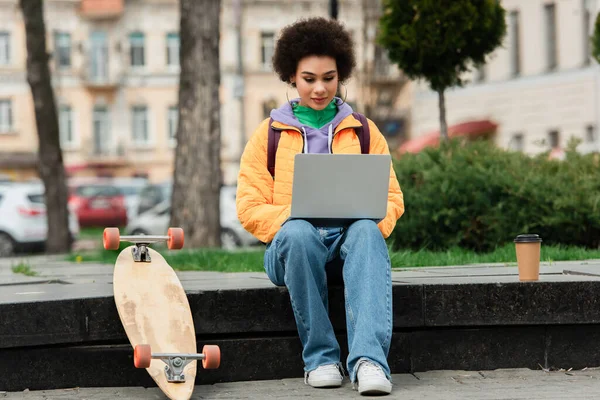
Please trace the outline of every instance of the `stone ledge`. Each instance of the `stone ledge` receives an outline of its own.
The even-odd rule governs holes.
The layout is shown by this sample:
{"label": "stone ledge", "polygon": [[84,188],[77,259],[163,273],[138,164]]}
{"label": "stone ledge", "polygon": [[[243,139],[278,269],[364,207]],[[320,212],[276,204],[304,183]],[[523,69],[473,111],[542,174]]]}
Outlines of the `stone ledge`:
{"label": "stone ledge", "polygon": [[[394,328],[389,360],[393,373],[415,372],[445,369],[490,370],[501,368],[580,368],[600,366],[600,355],[594,347],[600,337],[600,262],[545,266],[539,283],[519,283],[514,267],[490,266],[411,269],[393,272]],[[132,351],[120,322],[112,294],[112,268],[85,266],[73,268],[58,262],[53,265],[46,265],[38,278],[21,277],[0,270],[8,280],[0,278],[0,390],[40,389],[101,386],[154,386],[146,372],[132,367]],[[301,349],[287,290],[273,286],[264,274],[248,273],[233,274],[180,272],[179,276],[188,295],[194,319],[199,349],[205,344],[220,344],[223,355],[222,367],[215,371],[198,370],[197,384],[220,382],[302,377]],[[343,287],[334,285],[330,289],[330,313],[342,347],[342,360],[346,357]]]}
{"label": "stone ledge", "polygon": [[[530,283],[509,282],[501,283],[393,284],[394,309],[394,326],[395,330],[446,327],[468,327],[534,325],[589,324],[600,323],[600,280],[580,280]],[[87,297],[65,298],[58,300],[23,301],[12,303],[0,303],[1,322],[0,327],[0,348],[86,343],[97,341],[127,341],[117,313],[112,294],[105,293]],[[286,288],[269,287],[267,288],[228,290],[200,290],[192,288],[187,290],[197,335],[264,336],[296,333],[296,326]],[[330,291],[330,311],[335,329],[340,332],[346,330],[342,287],[332,287]],[[43,288],[51,293],[52,286],[60,286],[61,292],[80,285],[46,284]]]}
{"label": "stone ledge", "polygon": [[[464,328],[448,328],[429,330],[394,331],[388,360],[393,374],[441,370],[453,368],[471,371],[509,368],[552,369],[579,369],[600,365],[600,354],[596,350],[596,344],[600,338],[600,325],[543,326]],[[72,346],[26,347],[0,350],[0,389],[7,391],[35,390],[77,387],[155,387],[154,383],[145,371],[134,368],[132,359],[133,349],[127,344],[86,345]],[[199,350],[206,344],[219,344],[223,358],[218,370],[205,370],[199,367],[196,380],[197,385],[225,382],[298,378],[303,376],[301,345],[297,337],[288,337],[219,339],[216,335],[214,339],[198,341]],[[342,349],[342,360],[344,364],[347,354],[346,337],[339,334],[338,339]]]}

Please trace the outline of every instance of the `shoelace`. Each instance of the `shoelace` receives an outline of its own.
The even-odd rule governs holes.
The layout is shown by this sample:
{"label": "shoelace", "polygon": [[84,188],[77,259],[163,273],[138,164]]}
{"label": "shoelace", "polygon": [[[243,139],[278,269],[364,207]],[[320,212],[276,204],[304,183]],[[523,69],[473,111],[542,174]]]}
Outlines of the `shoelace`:
{"label": "shoelace", "polygon": [[381,375],[383,372],[381,368],[379,366],[369,362],[364,362],[360,364],[359,370],[362,376],[363,375],[371,376],[374,375]]}
{"label": "shoelace", "polygon": [[[341,368],[336,364],[327,364],[329,365],[324,365],[318,368],[321,371],[325,371],[329,372],[330,371],[334,371],[342,375],[342,377],[345,376],[345,375],[342,368]],[[305,371],[305,384],[308,384],[308,379],[309,373]],[[316,371],[311,371],[311,373],[317,371],[315,370]]]}
{"label": "shoelace", "polygon": [[[377,365],[367,361],[363,361],[359,363],[358,371],[363,377],[367,376],[379,376],[384,375],[383,370]],[[357,378],[352,387],[357,391],[359,383]]]}

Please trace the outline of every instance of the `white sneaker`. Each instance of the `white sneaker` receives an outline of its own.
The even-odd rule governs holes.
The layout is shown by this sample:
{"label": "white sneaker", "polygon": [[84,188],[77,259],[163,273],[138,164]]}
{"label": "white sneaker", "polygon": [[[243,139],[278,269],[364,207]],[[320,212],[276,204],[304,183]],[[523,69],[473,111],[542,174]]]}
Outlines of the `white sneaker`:
{"label": "white sneaker", "polygon": [[305,383],[315,388],[340,387],[342,384],[343,377],[337,364],[328,364],[320,366],[314,370],[307,373],[305,373]]}
{"label": "white sneaker", "polygon": [[392,384],[388,379],[380,366],[365,360],[359,361],[356,380],[354,387],[358,390],[359,394],[364,395],[383,395],[390,394],[392,389]]}

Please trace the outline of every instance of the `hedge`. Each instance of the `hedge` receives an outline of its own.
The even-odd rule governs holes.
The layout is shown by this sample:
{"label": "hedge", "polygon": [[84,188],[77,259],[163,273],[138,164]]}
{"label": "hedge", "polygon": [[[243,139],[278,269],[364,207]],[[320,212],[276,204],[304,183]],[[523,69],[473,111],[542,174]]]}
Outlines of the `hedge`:
{"label": "hedge", "polygon": [[504,150],[486,141],[470,142],[451,141],[437,148],[430,148],[417,154],[407,154],[394,161],[394,167],[404,195],[405,211],[390,238],[393,249],[446,249],[456,246],[477,251],[488,251],[512,241],[516,235],[523,233],[538,233],[546,244],[576,245],[591,248],[598,248],[600,241],[600,178],[598,167],[600,162],[598,154],[581,155],[574,150],[575,144],[568,148],[565,161],[549,160],[547,153],[535,156]]}

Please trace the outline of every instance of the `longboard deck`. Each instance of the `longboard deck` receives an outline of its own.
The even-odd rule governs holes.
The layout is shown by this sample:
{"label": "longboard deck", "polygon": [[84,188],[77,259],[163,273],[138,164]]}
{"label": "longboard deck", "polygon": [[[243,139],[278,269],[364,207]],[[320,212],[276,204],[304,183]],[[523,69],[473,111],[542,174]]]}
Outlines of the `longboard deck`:
{"label": "longboard deck", "polygon": [[[153,353],[196,353],[197,349],[192,315],[186,295],[176,274],[163,257],[153,249],[148,249],[152,262],[134,262],[131,250],[134,246],[129,246],[122,251],[116,260],[113,279],[115,301],[122,324],[133,348],[139,344],[149,344]],[[185,368],[185,383],[169,383],[164,372],[165,364],[162,360],[152,359],[150,366],[146,370],[165,394],[172,400],[187,400],[191,397],[194,387],[198,361],[193,360]]]}

